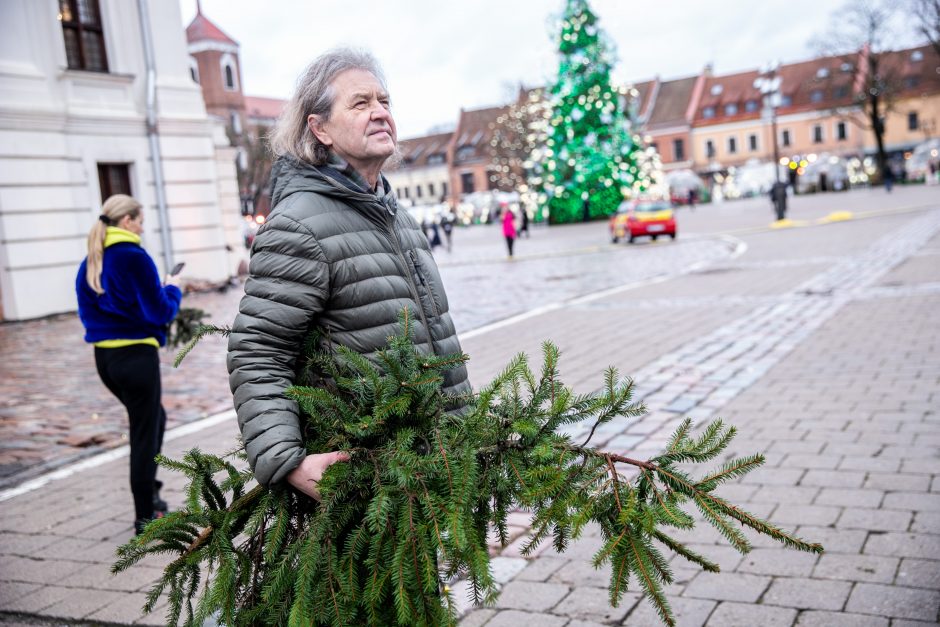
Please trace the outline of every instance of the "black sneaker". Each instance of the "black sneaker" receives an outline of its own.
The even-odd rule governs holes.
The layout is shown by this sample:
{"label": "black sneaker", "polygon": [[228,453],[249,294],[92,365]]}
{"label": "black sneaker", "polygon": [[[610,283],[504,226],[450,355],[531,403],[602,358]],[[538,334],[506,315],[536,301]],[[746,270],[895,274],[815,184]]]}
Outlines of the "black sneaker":
{"label": "black sneaker", "polygon": [[157,517],[163,517],[168,511],[168,505],[165,500],[160,498],[160,490],[164,484],[158,480],[155,483],[153,495],[153,508],[155,512],[161,513],[161,516],[154,516]]}
{"label": "black sneaker", "polygon": [[146,525],[154,520],[164,518],[168,512],[164,511],[154,511],[154,512],[151,518],[145,518],[137,519],[134,523],[135,535],[141,535],[143,532]]}

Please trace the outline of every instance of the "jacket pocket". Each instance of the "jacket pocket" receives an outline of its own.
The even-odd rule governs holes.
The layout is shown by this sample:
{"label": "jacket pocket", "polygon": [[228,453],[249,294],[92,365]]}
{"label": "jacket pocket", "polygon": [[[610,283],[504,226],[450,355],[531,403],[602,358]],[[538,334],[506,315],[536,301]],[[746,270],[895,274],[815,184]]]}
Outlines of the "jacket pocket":
{"label": "jacket pocket", "polygon": [[425,313],[436,318],[440,317],[444,302],[442,298],[443,292],[441,288],[440,278],[435,269],[431,271],[427,264],[422,263],[419,253],[412,249],[408,251],[407,256],[415,285],[421,301],[420,305],[424,309]]}

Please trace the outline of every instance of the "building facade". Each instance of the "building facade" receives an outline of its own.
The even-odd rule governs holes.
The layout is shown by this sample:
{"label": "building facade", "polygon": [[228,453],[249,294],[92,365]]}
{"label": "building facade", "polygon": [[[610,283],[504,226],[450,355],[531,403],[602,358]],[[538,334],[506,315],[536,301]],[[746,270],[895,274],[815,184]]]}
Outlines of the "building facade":
{"label": "building facade", "polygon": [[[187,261],[185,276],[214,282],[228,279],[239,265],[237,243],[241,231],[237,209],[224,194],[234,180],[234,171],[217,157],[228,148],[223,131],[208,119],[199,89],[192,79],[179,10],[176,2],[148,2],[146,15],[138,15],[138,3],[110,0],[88,3],[75,0],[6,0],[0,4],[0,174],[0,298],[3,320],[27,319],[76,309],[74,282],[78,266],[86,253],[86,238],[104,199],[114,193],[130,193],[143,203],[145,215],[144,245],[164,270],[174,261]],[[148,75],[142,27],[152,36],[156,128],[166,212],[159,211],[148,124]],[[166,250],[161,235],[164,224],[170,234]]]}

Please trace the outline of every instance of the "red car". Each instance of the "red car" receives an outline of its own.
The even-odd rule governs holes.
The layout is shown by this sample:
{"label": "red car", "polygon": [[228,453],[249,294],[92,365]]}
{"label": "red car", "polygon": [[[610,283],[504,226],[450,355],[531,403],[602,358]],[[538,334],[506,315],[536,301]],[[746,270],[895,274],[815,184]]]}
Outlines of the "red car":
{"label": "red car", "polygon": [[654,241],[661,235],[676,239],[677,229],[673,210],[669,202],[658,200],[641,200],[627,201],[622,203],[615,214],[610,218],[609,225],[612,242],[616,243],[621,239],[626,237],[631,244],[638,236],[650,236]]}

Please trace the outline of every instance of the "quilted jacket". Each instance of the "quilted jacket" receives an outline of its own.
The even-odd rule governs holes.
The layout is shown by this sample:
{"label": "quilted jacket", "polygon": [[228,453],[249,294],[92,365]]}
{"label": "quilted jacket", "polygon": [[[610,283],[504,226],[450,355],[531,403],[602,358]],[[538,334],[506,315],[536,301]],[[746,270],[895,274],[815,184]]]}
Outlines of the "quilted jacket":
{"label": "quilted jacket", "polygon": [[[267,485],[281,481],[304,459],[298,405],[283,393],[300,377],[300,352],[313,331],[323,351],[342,345],[368,357],[386,345],[388,337],[399,332],[398,314],[406,307],[413,313],[415,344],[422,352],[446,355],[461,351],[440,276],[426,238],[416,221],[404,210],[400,210],[385,178],[380,181],[387,193],[380,199],[330,166],[315,166],[282,157],[273,168],[272,212],[254,240],[245,291],[229,340],[228,369],[239,423],[250,464],[260,484]],[[443,391],[462,395],[470,390],[465,366],[447,372]]]}

